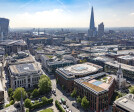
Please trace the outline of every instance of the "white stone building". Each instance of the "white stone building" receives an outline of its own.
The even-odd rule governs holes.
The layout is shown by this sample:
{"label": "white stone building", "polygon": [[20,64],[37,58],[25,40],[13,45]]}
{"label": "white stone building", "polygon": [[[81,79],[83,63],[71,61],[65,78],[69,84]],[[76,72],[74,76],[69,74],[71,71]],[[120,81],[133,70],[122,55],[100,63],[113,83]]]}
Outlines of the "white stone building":
{"label": "white stone building", "polygon": [[25,89],[31,88],[35,85],[38,84],[39,79],[42,74],[41,70],[36,63],[27,63],[23,64],[11,65],[9,66],[9,70],[10,82],[11,88],[16,89],[14,88],[20,87],[27,88]]}

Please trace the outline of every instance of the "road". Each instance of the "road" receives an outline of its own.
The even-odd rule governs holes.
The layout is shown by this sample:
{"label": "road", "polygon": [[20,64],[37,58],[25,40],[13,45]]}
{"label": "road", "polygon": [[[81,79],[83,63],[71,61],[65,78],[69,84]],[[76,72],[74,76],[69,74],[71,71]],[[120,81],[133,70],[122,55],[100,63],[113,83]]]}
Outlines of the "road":
{"label": "road", "polygon": [[56,96],[54,95],[52,95],[52,99],[53,97],[54,101],[57,100],[59,101],[62,97],[63,98],[67,100],[66,104],[70,107],[68,108],[72,110],[72,112],[82,112],[82,110],[79,110],[73,106],[72,107],[72,102],[76,101],[75,100],[69,96],[66,95],[65,91],[61,90],[59,86],[57,87],[56,83],[56,79],[55,79],[54,75],[50,75],[46,72],[44,71],[45,74],[49,77],[50,77],[52,84],[52,89],[56,89]]}

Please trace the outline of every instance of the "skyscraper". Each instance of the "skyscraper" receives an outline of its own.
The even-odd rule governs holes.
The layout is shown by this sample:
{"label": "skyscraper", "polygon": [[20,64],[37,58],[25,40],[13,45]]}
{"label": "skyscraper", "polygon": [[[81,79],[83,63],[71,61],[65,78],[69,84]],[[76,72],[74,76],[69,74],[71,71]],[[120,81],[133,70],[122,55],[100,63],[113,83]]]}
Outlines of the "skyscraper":
{"label": "skyscraper", "polygon": [[104,26],[103,22],[99,24],[98,27],[98,37],[102,37],[104,34]]}
{"label": "skyscraper", "polygon": [[4,33],[3,34],[3,37],[7,37],[8,33],[9,25],[9,19],[4,18],[0,18],[0,34]]}
{"label": "skyscraper", "polygon": [[96,31],[94,19],[94,11],[92,6],[91,13],[90,22],[90,26],[88,32],[88,36],[91,37],[96,37],[97,32]]}

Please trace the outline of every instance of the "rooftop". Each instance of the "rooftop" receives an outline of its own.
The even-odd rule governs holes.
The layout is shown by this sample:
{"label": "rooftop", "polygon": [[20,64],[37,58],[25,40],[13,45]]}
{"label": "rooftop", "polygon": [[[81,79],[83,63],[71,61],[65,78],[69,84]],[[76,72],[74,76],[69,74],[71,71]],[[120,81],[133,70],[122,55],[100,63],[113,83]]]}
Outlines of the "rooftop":
{"label": "rooftop", "polygon": [[130,112],[134,112],[134,94],[128,94],[118,99],[114,102],[114,104]]}
{"label": "rooftop", "polygon": [[[98,93],[103,92],[109,90],[109,88],[112,83],[114,79],[112,76],[104,72],[103,72],[96,74],[92,75],[77,79],[75,79],[75,82],[78,83],[91,91],[97,94],[100,94]],[[106,78],[107,76],[107,80]]]}
{"label": "rooftop", "polygon": [[33,72],[31,73],[35,72],[38,73],[39,69],[40,70],[36,64],[34,63],[29,63],[25,64],[11,65],[9,66],[10,70],[13,75],[19,75],[28,74],[30,71],[30,73]]}
{"label": "rooftop", "polygon": [[122,69],[134,72],[134,67],[126,64],[120,63],[116,62],[118,61],[115,61],[111,62],[106,62],[105,64],[112,66],[116,68],[120,67],[118,66],[121,65]]}
{"label": "rooftop", "polygon": [[134,60],[134,56],[128,55],[124,56],[119,56],[118,58],[126,60]]}
{"label": "rooftop", "polygon": [[62,68],[57,69],[58,72],[62,73],[62,75],[64,75],[69,78],[69,77],[72,78],[70,77],[80,76],[84,76],[88,75],[92,73],[99,72],[97,71],[102,70],[102,67],[94,64],[92,63],[87,62],[87,63],[72,65],[73,66],[69,66]]}
{"label": "rooftop", "polygon": [[1,42],[0,45],[6,45],[4,46],[13,45],[27,45],[25,41],[23,40],[5,40]]}

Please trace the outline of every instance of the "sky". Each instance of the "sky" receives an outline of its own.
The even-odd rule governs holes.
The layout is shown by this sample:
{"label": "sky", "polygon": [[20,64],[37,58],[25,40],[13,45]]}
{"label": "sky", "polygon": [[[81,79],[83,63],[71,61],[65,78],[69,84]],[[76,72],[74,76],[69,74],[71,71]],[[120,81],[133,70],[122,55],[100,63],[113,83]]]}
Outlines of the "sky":
{"label": "sky", "polygon": [[84,27],[89,27],[91,7],[93,6],[94,8],[94,15],[96,28],[102,21],[104,23],[105,27],[133,27],[134,25],[134,0],[0,0],[0,17],[10,18],[10,27],[13,28],[23,27],[44,28],[55,28]]}

